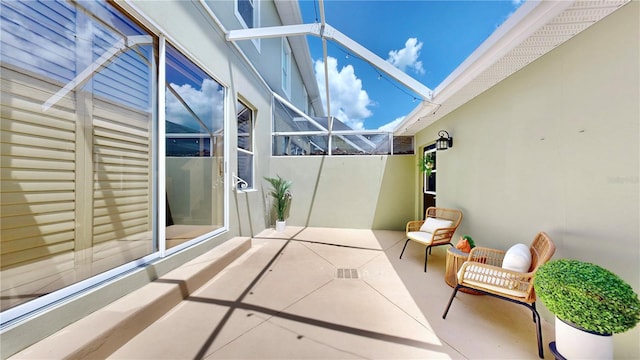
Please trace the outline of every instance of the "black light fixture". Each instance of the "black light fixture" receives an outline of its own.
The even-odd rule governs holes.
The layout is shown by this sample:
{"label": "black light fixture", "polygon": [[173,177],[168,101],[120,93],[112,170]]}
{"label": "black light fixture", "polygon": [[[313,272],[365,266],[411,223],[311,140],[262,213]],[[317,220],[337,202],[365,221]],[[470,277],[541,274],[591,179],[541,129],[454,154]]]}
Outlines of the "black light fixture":
{"label": "black light fixture", "polygon": [[440,137],[436,142],[436,149],[439,150],[447,150],[447,149],[452,147],[453,143],[453,138],[451,137],[450,136],[448,132],[444,130],[442,130],[438,132],[438,136]]}

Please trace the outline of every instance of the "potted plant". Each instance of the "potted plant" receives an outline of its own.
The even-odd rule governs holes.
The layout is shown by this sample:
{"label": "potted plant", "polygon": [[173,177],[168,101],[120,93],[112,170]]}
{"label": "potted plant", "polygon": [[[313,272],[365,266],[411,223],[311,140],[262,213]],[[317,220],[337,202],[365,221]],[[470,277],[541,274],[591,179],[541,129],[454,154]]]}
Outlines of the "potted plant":
{"label": "potted plant", "polygon": [[634,328],[640,320],[640,302],[638,296],[628,284],[615,274],[597,265],[577,260],[562,259],[546,263],[537,270],[534,283],[536,293],[549,310],[555,315],[556,341],[550,344],[551,349],[566,359],[583,358],[613,359],[613,343],[612,334],[621,333]]}
{"label": "potted plant", "polygon": [[292,197],[289,189],[290,189],[292,182],[287,180],[285,180],[278,175],[276,178],[264,177],[271,184],[272,188],[270,194],[274,199],[273,205],[277,216],[276,223],[276,231],[284,231],[286,225],[285,216]]}

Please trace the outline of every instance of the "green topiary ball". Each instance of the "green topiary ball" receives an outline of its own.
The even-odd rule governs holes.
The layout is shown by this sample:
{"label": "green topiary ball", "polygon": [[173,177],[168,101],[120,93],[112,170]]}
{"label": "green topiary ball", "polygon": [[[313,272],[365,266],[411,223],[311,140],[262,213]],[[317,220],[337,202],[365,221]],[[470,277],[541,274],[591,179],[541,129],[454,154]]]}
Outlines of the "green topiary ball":
{"label": "green topiary ball", "polygon": [[546,263],[538,269],[534,281],[534,285],[536,293],[549,310],[562,320],[573,324],[586,330],[602,334],[620,333],[634,328],[640,320],[640,301],[637,295],[630,286],[615,274],[597,265],[576,260],[561,259]]}

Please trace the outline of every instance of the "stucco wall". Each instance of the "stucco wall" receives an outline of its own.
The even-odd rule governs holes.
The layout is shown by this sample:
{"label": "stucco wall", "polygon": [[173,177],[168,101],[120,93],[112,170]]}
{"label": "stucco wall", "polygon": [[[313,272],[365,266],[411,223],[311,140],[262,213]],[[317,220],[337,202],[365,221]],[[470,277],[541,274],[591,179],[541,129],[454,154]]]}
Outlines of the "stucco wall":
{"label": "stucco wall", "polygon": [[[454,147],[438,154],[438,205],[459,208],[466,215],[460,230],[472,235],[477,244],[502,248],[518,242],[529,243],[537,231],[546,231],[558,246],[554,258],[574,258],[598,264],[615,272],[632,285],[636,292],[640,292],[640,213],[639,209],[640,113],[639,2],[632,2],[418,134],[417,143],[423,145],[433,141],[438,130],[445,129],[455,138]],[[616,344],[616,358],[640,358],[640,329],[614,336]]]}
{"label": "stucco wall", "polygon": [[[404,229],[407,221],[412,220],[415,201],[413,171],[416,167],[414,158],[410,156],[349,156],[319,157],[307,156],[305,157],[276,157],[271,159],[271,176],[279,175],[293,181],[292,188],[293,197],[288,224],[303,226],[400,230]],[[263,180],[264,194],[267,194],[268,184]]]}

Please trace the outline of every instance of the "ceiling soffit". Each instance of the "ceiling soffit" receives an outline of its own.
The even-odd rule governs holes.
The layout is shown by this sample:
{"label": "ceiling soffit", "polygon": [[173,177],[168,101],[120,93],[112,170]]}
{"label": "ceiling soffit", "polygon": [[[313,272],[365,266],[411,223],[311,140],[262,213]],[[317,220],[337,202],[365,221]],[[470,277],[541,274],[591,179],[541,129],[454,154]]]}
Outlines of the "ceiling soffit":
{"label": "ceiling soffit", "polygon": [[[630,0],[598,0],[596,1],[576,1],[548,21],[540,25],[538,29],[518,44],[509,50],[502,56],[496,56],[493,62],[477,75],[467,76],[458,68],[452,75],[459,71],[458,79],[447,79],[450,86],[456,80],[462,80],[463,84],[456,89],[447,93],[447,85],[434,89],[433,102],[439,107],[434,110],[432,104],[422,104],[415,108],[397,128],[395,135],[413,135],[440,119],[517,71],[526,66],[624,5]],[[469,67],[473,65],[465,62],[461,66]]]}

